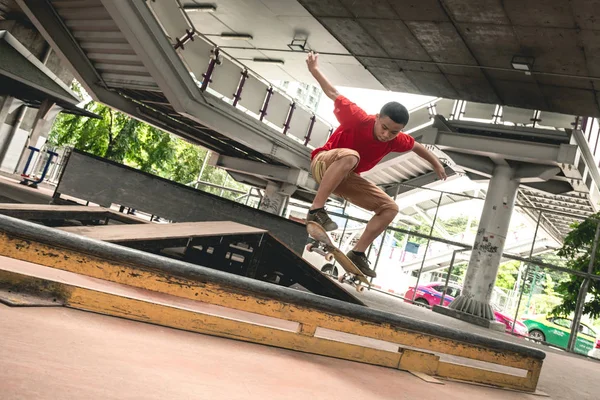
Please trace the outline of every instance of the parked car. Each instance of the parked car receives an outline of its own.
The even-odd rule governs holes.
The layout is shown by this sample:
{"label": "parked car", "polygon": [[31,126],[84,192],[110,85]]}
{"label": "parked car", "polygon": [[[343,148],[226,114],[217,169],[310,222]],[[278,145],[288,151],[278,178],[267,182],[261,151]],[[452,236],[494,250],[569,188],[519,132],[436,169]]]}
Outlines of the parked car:
{"label": "parked car", "polygon": [[[545,342],[551,345],[562,348],[567,348],[571,330],[572,320],[567,318],[546,315],[530,318],[525,318],[524,322],[527,327],[529,332],[529,336],[533,339]],[[579,331],[575,345],[575,352],[582,354],[587,354],[597,346],[596,334],[593,329],[580,322]]]}
{"label": "parked car", "polygon": [[[416,304],[431,307],[434,305],[440,305],[440,300],[444,297],[442,306],[447,307],[455,298],[460,295],[462,289],[460,286],[449,284],[445,296],[443,294],[445,283],[437,282],[430,283],[418,286],[414,300]],[[496,321],[505,324],[505,332],[512,332],[514,320],[510,317],[494,309],[494,313]],[[529,333],[527,328],[522,322],[517,320],[516,324],[514,328],[514,333],[521,336],[528,336]],[[414,287],[410,287],[404,296],[405,302],[409,302],[413,295]]]}
{"label": "parked car", "polygon": [[591,357],[600,359],[600,338],[599,336],[596,340],[594,348],[593,348],[588,352],[588,356]]}
{"label": "parked car", "polygon": [[[417,304],[427,306],[439,305],[442,298],[445,284],[438,282],[419,285],[417,289],[414,301]],[[449,284],[444,299],[443,306],[448,306],[454,298],[460,295],[461,291],[461,287],[455,285]],[[413,297],[414,287],[410,287],[404,297],[407,302]]]}
{"label": "parked car", "polygon": [[529,336],[528,335],[528,331],[526,326],[521,320],[517,320],[514,329],[514,333],[512,329],[513,327],[514,320],[513,318],[501,312],[494,309],[494,313],[496,321],[504,324],[506,332],[512,332],[517,335],[525,337]]}

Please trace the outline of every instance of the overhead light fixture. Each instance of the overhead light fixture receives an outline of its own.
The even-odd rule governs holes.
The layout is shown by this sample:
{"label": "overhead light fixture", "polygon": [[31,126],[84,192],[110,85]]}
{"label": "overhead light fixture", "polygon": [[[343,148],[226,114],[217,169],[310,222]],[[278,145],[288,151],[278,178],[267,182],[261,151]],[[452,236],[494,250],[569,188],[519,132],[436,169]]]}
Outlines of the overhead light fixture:
{"label": "overhead light fixture", "polygon": [[284,64],[285,62],[284,60],[280,59],[261,58],[253,58],[252,61],[254,62],[263,63],[280,64]]}
{"label": "overhead light fixture", "polygon": [[516,70],[522,71],[528,74],[532,73],[534,61],[534,57],[522,56],[514,55],[511,61],[512,68]]}
{"label": "overhead light fixture", "polygon": [[213,4],[189,4],[183,6],[184,11],[191,12],[202,12],[211,13],[216,12],[217,7]]}
{"label": "overhead light fixture", "polygon": [[225,33],[221,33],[220,38],[224,40],[252,40],[253,36],[249,34],[226,33]]}
{"label": "overhead light fixture", "polygon": [[296,51],[303,52],[306,50],[307,44],[307,39],[303,38],[296,38],[292,39],[292,42],[287,45],[291,50]]}

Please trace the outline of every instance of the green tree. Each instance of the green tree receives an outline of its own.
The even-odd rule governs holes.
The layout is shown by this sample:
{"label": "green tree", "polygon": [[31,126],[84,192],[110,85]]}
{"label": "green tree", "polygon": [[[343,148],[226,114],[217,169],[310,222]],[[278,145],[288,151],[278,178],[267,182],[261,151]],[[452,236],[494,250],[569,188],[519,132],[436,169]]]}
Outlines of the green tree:
{"label": "green tree", "polygon": [[[440,220],[439,222],[446,230],[449,234],[453,236],[464,232],[467,228],[467,224],[469,221],[468,217],[463,215],[459,215],[461,216],[452,217],[446,220]],[[471,221],[472,226],[473,221]]]}
{"label": "green tree", "polygon": [[[204,161],[208,154],[207,150],[112,109],[102,104],[91,101],[84,105],[86,109],[100,116],[100,119],[63,114],[59,114],[48,139],[48,143],[55,146],[72,146],[80,150],[102,157],[187,185],[194,184],[198,178]],[[203,172],[201,180],[217,185],[222,185],[227,180],[227,186],[244,192],[248,191],[248,187],[229,178],[226,171],[208,165]],[[203,185],[201,189],[229,199],[237,199],[242,196],[238,193]]]}
{"label": "green tree", "polygon": [[139,140],[140,130],[147,129],[147,125],[129,117],[102,104],[90,101],[83,107],[87,110],[99,115],[100,119],[64,114],[59,114],[49,135],[48,142],[56,146],[72,146],[80,150],[121,163],[139,152],[141,144]]}
{"label": "green tree", "polygon": [[500,265],[497,276],[495,285],[498,287],[510,290],[514,288],[518,275],[520,264],[520,262],[518,261],[511,260]]}
{"label": "green tree", "polygon": [[83,108],[99,115],[100,119],[84,117],[66,114],[59,114],[49,135],[48,142],[53,145],[58,146],[71,146],[98,156],[104,156],[106,152],[108,145],[109,136],[108,131],[114,129],[114,117],[111,109],[95,102],[88,102]]}
{"label": "green tree", "polygon": [[[563,257],[567,260],[566,264],[568,268],[578,271],[587,272],[590,260],[591,252],[597,224],[597,222],[600,218],[600,214],[594,214],[589,218],[573,227],[573,229],[564,240],[562,248],[557,253],[558,256]],[[568,279],[558,283],[555,287],[555,291],[562,296],[562,303],[555,307],[553,311],[558,314],[567,315],[575,311],[577,299],[583,280],[583,278],[574,275],[570,275]],[[596,280],[592,280],[590,284],[588,293],[591,295],[584,304],[583,313],[593,318],[600,318],[600,281]],[[593,274],[600,274],[600,246],[597,247],[593,269]]]}
{"label": "green tree", "polygon": [[208,151],[198,146],[195,146],[185,141],[181,140],[176,145],[176,154],[175,156],[178,161],[170,165],[169,171],[170,179],[177,182],[188,185],[195,183],[197,179]]}
{"label": "green tree", "polygon": [[[412,226],[409,230],[413,232],[425,235],[429,235],[431,230],[431,224],[426,221],[421,215],[415,215],[412,217],[420,223],[420,224],[416,226]],[[422,245],[427,244],[427,239],[422,237],[412,235],[408,237],[408,241]],[[431,232],[434,237],[436,232]]]}
{"label": "green tree", "polygon": [[[243,192],[248,192],[248,186],[240,183],[230,178],[225,170],[211,166],[207,166],[204,170],[201,179],[203,181],[211,183],[215,185],[224,185],[229,188],[236,189]],[[204,190],[210,193],[232,200],[239,200],[243,195],[237,192],[229,191],[218,188],[205,185]]]}

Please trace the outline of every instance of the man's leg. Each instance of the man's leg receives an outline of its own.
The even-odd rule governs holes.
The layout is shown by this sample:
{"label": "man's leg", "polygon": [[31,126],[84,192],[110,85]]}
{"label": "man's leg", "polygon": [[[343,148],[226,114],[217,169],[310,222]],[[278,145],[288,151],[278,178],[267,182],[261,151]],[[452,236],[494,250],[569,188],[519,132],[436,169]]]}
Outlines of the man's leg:
{"label": "man's leg", "polygon": [[391,223],[398,213],[398,209],[386,209],[373,217],[369,222],[359,240],[353,250],[357,252],[365,252],[370,245]]}
{"label": "man's leg", "polygon": [[341,182],[345,180],[361,159],[356,151],[348,149],[335,149],[328,151],[319,153],[315,158],[311,164],[311,169],[313,176],[319,183],[319,188],[307,216],[307,221],[312,221],[318,223],[327,231],[332,231],[338,229],[337,225],[328,215],[324,208],[326,202],[330,195],[334,192]]}
{"label": "man's leg", "polygon": [[376,277],[376,273],[371,268],[365,253],[367,249],[373,242],[387,227],[393,220],[398,212],[398,207],[394,200],[379,188],[372,183],[368,181],[356,174],[352,174],[336,189],[335,193],[344,197],[353,204],[364,209],[374,211],[376,214],[369,222],[359,240],[352,250],[346,254],[364,274],[371,277]]}
{"label": "man's leg", "polygon": [[310,208],[311,210],[323,208],[328,198],[339,185],[357,165],[359,161],[357,157],[350,155],[340,158],[327,167],[325,172],[322,178],[316,195]]}

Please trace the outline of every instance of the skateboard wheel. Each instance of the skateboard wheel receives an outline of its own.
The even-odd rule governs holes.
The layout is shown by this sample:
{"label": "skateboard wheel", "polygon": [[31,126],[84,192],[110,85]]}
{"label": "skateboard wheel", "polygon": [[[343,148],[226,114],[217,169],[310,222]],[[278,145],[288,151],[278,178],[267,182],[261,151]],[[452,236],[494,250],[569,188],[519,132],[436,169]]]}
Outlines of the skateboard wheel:
{"label": "skateboard wheel", "polygon": [[327,253],[325,257],[326,261],[330,262],[334,260],[334,255],[331,253]]}
{"label": "skateboard wheel", "polygon": [[314,244],[311,243],[307,244],[306,249],[308,252],[312,252],[313,250],[313,245]]}
{"label": "skateboard wheel", "polygon": [[356,287],[357,291],[362,293],[365,289],[365,287],[361,285],[360,285]]}
{"label": "skateboard wheel", "polygon": [[344,282],[346,275],[347,274],[342,274],[338,275],[338,280],[340,283],[344,283]]}

